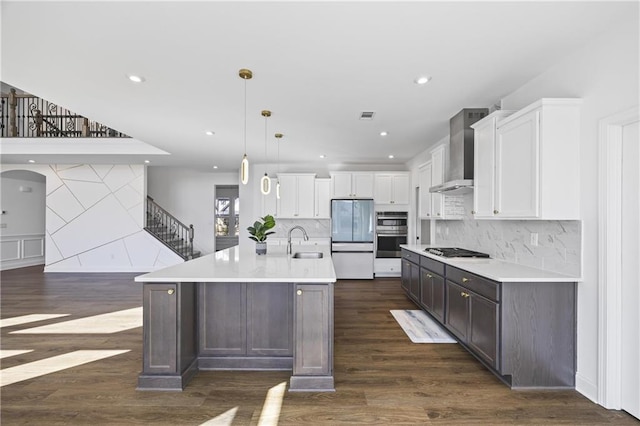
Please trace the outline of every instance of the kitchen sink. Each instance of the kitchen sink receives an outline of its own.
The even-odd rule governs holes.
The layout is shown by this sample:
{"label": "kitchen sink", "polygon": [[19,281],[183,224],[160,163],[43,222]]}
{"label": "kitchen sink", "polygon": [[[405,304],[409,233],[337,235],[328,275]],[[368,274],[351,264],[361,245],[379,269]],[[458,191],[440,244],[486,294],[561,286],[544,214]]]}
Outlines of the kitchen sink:
{"label": "kitchen sink", "polygon": [[297,252],[291,257],[298,259],[316,259],[323,258],[323,253],[321,252]]}

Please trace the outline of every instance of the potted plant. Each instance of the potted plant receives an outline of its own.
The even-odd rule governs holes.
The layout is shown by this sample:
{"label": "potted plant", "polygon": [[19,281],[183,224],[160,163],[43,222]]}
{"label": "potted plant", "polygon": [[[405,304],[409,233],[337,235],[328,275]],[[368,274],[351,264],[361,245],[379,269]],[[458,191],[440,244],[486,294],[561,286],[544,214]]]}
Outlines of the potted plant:
{"label": "potted plant", "polygon": [[254,222],[253,226],[248,227],[247,229],[251,236],[249,238],[256,241],[256,254],[261,255],[266,254],[267,250],[266,242],[268,235],[275,233],[274,231],[268,231],[275,226],[275,218],[271,215],[267,215]]}

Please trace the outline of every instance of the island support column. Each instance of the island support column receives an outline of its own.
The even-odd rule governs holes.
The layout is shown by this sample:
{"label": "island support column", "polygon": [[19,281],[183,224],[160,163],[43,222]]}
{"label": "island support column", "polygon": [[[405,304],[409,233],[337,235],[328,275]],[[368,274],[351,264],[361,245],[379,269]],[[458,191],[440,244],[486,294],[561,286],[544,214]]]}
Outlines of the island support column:
{"label": "island support column", "polygon": [[290,391],[335,391],[334,384],[333,370],[334,308],[333,304],[334,294],[334,283],[325,284],[296,284],[294,298],[294,351],[293,374],[290,380]]}
{"label": "island support column", "polygon": [[137,390],[174,390],[181,391],[198,370],[198,361],[196,333],[196,283],[143,283],[143,370],[138,378]]}

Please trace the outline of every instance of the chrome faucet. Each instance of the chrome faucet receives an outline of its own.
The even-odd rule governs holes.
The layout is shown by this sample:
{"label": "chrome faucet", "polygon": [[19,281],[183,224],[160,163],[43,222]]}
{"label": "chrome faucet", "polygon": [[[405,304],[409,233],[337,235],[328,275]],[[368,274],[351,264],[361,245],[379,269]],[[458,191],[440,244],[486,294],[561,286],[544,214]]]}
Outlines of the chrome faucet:
{"label": "chrome faucet", "polygon": [[293,230],[298,229],[302,231],[305,242],[309,239],[307,234],[304,228],[298,225],[297,225],[293,227],[288,231],[287,251],[287,255],[292,254],[292,250],[291,235]]}

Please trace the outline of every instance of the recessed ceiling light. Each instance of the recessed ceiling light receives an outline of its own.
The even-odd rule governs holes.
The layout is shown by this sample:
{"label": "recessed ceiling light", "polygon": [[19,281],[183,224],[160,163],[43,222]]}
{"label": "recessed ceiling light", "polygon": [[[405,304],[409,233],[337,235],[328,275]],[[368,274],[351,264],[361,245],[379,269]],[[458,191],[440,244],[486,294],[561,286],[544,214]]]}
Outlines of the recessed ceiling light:
{"label": "recessed ceiling light", "polygon": [[428,83],[431,79],[431,77],[429,76],[418,76],[414,81],[416,84],[421,85]]}
{"label": "recessed ceiling light", "polygon": [[218,169],[218,167],[219,166],[215,165],[214,164],[213,169]]}
{"label": "recessed ceiling light", "polygon": [[209,136],[213,136],[215,133],[216,132],[210,131],[206,131],[205,134]]}
{"label": "recessed ceiling light", "polygon": [[29,159],[31,160],[28,160],[29,163],[35,163],[35,160]]}
{"label": "recessed ceiling light", "polygon": [[129,80],[135,83],[141,83],[145,81],[145,78],[141,76],[135,75],[128,75]]}
{"label": "recessed ceiling light", "polygon": [[394,157],[394,155],[389,155],[388,157],[389,159],[393,159]]}
{"label": "recessed ceiling light", "polygon": [[149,164],[151,162],[148,160],[144,160],[145,165],[146,164]]}
{"label": "recessed ceiling light", "polygon": [[326,155],[322,154],[318,157],[320,157],[322,159],[326,158]]}
{"label": "recessed ceiling light", "polygon": [[387,136],[388,134],[389,133],[385,131],[381,131],[380,134],[380,136]]}

